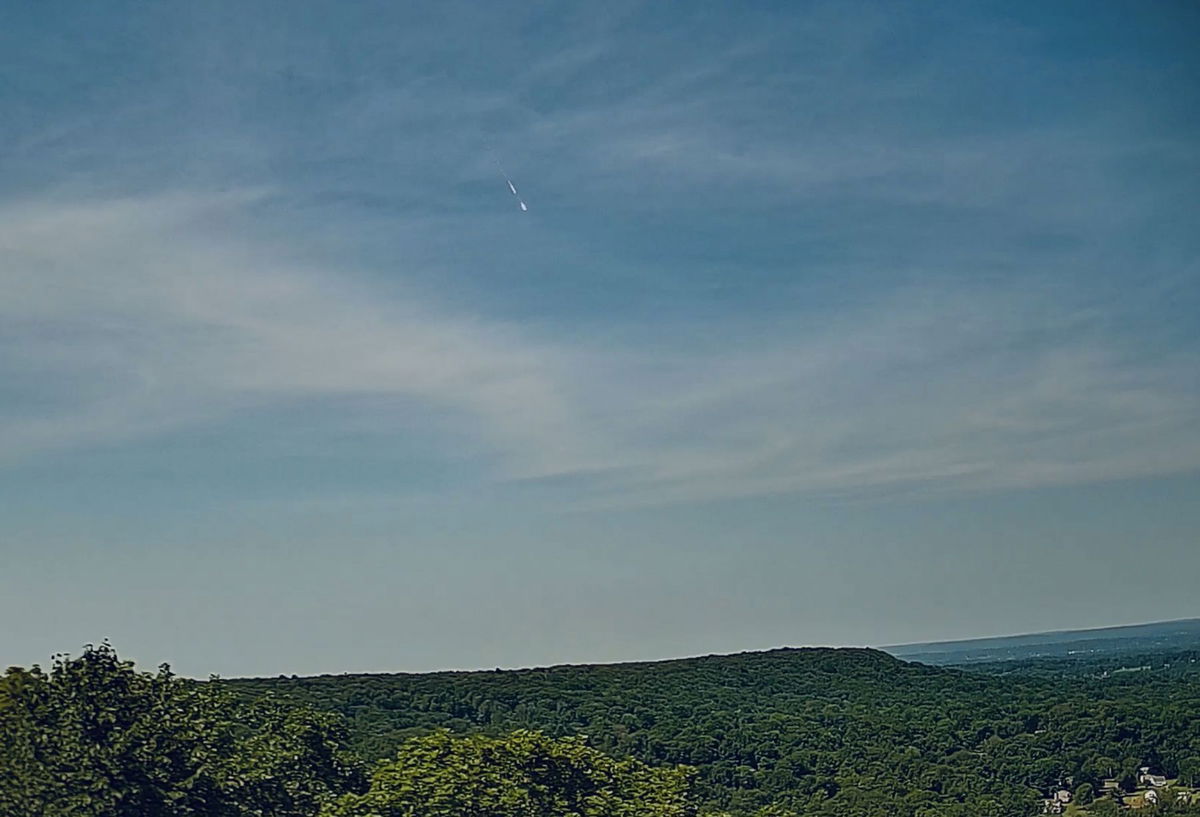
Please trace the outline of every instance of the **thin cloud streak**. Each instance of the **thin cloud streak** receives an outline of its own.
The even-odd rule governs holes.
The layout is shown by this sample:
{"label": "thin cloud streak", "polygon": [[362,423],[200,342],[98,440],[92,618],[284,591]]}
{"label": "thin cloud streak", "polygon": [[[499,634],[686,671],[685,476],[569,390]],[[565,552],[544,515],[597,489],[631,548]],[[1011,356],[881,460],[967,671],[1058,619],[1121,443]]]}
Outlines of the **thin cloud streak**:
{"label": "thin cloud streak", "polygon": [[[37,411],[12,408],[0,420],[0,454],[11,463],[46,451],[131,440],[172,430],[236,423],[239,411],[337,396],[364,400],[398,394],[424,402],[439,419],[429,431],[475,441],[473,453],[490,479],[505,482],[572,477],[578,507],[697,501],[770,493],[996,489],[1175,473],[1200,468],[1200,363],[1189,349],[1158,359],[1107,338],[1104,315],[1058,301],[1050,308],[1038,294],[937,281],[845,308],[812,328],[763,330],[734,349],[680,353],[661,347],[614,346],[610,338],[556,337],[532,324],[519,327],[480,315],[455,314],[426,301],[379,296],[349,273],[312,267],[275,248],[235,238],[222,226],[246,214],[257,198],[251,193],[220,196],[188,194],[74,204],[26,203],[5,208],[0,243],[5,258],[0,370],[27,385]],[[376,414],[377,435],[413,433],[412,418]],[[746,336],[745,327],[731,318],[709,332]]]}

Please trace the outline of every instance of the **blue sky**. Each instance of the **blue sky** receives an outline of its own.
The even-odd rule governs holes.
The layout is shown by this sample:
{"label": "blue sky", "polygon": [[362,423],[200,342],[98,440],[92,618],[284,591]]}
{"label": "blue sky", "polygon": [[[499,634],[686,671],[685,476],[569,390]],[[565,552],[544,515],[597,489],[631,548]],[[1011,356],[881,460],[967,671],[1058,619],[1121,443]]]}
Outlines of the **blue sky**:
{"label": "blue sky", "polygon": [[[25,665],[106,637],[131,657],[197,675],[463,668],[651,658],[801,644],[883,644],[1200,615],[1200,224],[1200,10],[1192,3],[602,3],[61,3],[11,4],[0,13],[0,610],[0,661]],[[530,206],[521,213],[503,182],[502,164]]]}

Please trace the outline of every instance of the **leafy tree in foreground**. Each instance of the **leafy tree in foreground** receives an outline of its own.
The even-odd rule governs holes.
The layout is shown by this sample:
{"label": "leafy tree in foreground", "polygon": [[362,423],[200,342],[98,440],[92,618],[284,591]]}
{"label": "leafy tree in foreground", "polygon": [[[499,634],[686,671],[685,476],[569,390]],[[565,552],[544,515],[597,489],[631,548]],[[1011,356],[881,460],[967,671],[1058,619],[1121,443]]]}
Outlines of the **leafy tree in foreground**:
{"label": "leafy tree in foreground", "polygon": [[463,815],[487,815],[491,817],[550,817],[557,814],[578,817],[688,817],[696,812],[689,791],[690,770],[685,767],[652,768],[632,759],[615,760],[574,739],[554,740],[538,732],[519,731],[498,739],[479,735],[457,738],[443,731],[403,743],[395,759],[376,768],[368,793],[347,795],[323,814],[332,817],[459,817]]}
{"label": "leafy tree in foreground", "polygon": [[51,670],[10,668],[0,681],[0,814],[27,817],[245,817],[310,817],[322,803],[362,785],[362,772],[343,746],[345,737],[335,717],[293,707],[236,705],[217,687],[176,678],[165,664],[155,674],[138,672],[107,645],[87,648],[79,658],[57,657]]}

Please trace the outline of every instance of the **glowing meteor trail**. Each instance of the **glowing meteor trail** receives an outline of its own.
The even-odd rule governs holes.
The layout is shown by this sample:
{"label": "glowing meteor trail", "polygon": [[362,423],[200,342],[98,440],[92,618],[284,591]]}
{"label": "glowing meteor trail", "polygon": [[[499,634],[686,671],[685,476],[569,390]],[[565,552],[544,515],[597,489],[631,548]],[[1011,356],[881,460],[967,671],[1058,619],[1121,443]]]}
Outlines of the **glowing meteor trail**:
{"label": "glowing meteor trail", "polygon": [[520,195],[514,183],[505,170],[494,150],[489,146],[488,151],[497,168],[504,179],[511,193],[516,200],[519,207],[522,212],[528,212],[528,207]]}
{"label": "glowing meteor trail", "polygon": [[525,203],[519,194],[513,182],[504,171],[501,167],[501,172],[504,176],[506,182],[511,192],[516,199],[521,211],[526,212],[528,209]]}

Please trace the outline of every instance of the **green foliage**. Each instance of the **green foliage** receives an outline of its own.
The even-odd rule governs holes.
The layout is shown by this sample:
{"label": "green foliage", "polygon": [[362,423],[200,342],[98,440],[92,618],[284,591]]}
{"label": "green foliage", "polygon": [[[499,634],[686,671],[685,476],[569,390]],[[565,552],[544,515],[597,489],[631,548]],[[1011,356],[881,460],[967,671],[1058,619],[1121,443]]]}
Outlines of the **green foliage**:
{"label": "green foliage", "polygon": [[1147,764],[1173,777],[1185,759],[1200,755],[1195,713],[1200,711],[1200,674],[1130,673],[1108,677],[999,676],[908,664],[872,650],[792,650],[615,666],[581,666],[499,672],[350,676],[240,681],[228,685],[249,699],[268,692],[347,716],[354,745],[368,758],[388,757],[406,739],[444,728],[459,734],[501,735],[519,729],[540,730],[553,737],[587,735],[588,744],[614,757],[632,757],[652,766],[684,764],[697,768],[696,791],[704,809],[748,815],[771,805],[803,815],[966,817],[1016,817],[1041,813],[1040,799],[1069,779],[1098,788],[1104,780]]}
{"label": "green foliage", "polygon": [[686,817],[695,813],[688,791],[689,771],[684,767],[654,769],[632,759],[614,760],[573,739],[553,740],[537,732],[518,731],[500,739],[478,735],[456,738],[443,731],[405,742],[394,759],[376,768],[368,793],[347,795],[323,814],[329,817],[458,817],[465,814],[492,817]]}
{"label": "green foliage", "polygon": [[1094,798],[1094,789],[1092,784],[1085,782],[1076,787],[1073,797],[1074,802],[1080,805],[1087,805],[1093,802]]}
{"label": "green foliage", "polygon": [[1200,757],[1190,756],[1179,761],[1178,776],[1178,783],[1184,786],[1200,788]]}
{"label": "green foliage", "polygon": [[[1086,804],[1103,781],[1116,778],[1130,792],[1142,764],[1188,785],[1200,774],[1200,675],[1178,661],[1153,672],[1072,675],[1055,671],[997,675],[911,665],[870,650],[789,650],[654,663],[503,672],[357,676],[200,683],[176,678],[165,665],[156,673],[137,672],[106,645],[56,660],[51,670],[12,668],[0,680],[0,815],[18,817],[366,817],[461,815],[488,817],[731,815],[765,817],[1011,817],[1039,814],[1044,793],[1070,783],[1090,816],[1121,811],[1108,795]],[[1200,814],[1200,799],[1165,789],[1140,814]],[[345,750],[350,740],[369,758],[387,757],[368,782],[361,763]]]}
{"label": "green foliage", "polygon": [[165,665],[154,674],[140,672],[106,645],[87,648],[79,658],[57,657],[51,670],[10,668],[0,683],[0,814],[27,817],[246,817],[257,815],[289,817],[314,814],[320,804],[362,784],[359,763],[343,749],[345,734],[336,716],[317,714],[301,708],[262,704],[253,707],[237,704],[215,685],[190,682],[175,677]]}

